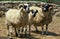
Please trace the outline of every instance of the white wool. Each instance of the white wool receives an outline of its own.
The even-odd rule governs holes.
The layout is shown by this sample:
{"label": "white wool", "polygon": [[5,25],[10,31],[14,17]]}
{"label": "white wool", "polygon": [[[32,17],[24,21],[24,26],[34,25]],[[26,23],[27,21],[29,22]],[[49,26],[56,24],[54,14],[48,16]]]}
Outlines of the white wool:
{"label": "white wool", "polygon": [[6,19],[10,21],[11,22],[15,23],[15,24],[19,22],[19,19],[17,18],[20,18],[20,11],[16,9],[10,9],[6,14]]}
{"label": "white wool", "polygon": [[[13,24],[18,25],[19,23],[19,26],[25,26],[27,24],[28,20],[28,13],[22,12],[21,11],[21,7],[19,10],[15,9],[11,9],[8,11],[7,11],[5,15],[6,15],[6,21],[7,25],[9,22]],[[23,24],[20,24],[21,23]]]}
{"label": "white wool", "polygon": [[42,8],[37,7],[34,6],[30,7],[30,10],[34,9],[32,10],[38,10],[38,12],[37,12],[35,17],[34,18],[32,12],[29,13],[29,21],[30,23],[34,21],[38,23],[39,22],[43,19],[44,15],[43,16]]}
{"label": "white wool", "polygon": [[[52,16],[51,15],[50,16],[48,16],[49,12],[46,13],[42,11],[42,8],[39,7],[33,6],[30,7],[30,10],[34,9],[33,10],[38,10],[38,12],[36,13],[35,17],[33,17],[33,13],[31,12],[29,13],[29,22],[30,22],[30,25],[34,24],[35,26],[40,26],[40,25],[47,24],[48,23],[49,24],[52,21]],[[49,19],[48,21],[47,19]],[[44,20],[45,17],[45,20]],[[46,16],[45,15],[46,15]],[[43,20],[43,21],[42,20]],[[42,22],[41,21],[42,21]],[[37,24],[37,25],[36,25]]]}

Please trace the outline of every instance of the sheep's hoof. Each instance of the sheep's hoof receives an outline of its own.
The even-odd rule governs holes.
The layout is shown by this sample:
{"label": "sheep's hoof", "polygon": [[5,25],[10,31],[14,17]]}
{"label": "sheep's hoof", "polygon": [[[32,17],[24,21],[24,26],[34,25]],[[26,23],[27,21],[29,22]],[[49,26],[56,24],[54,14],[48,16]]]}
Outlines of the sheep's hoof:
{"label": "sheep's hoof", "polygon": [[30,37],[30,34],[27,34],[26,37]]}
{"label": "sheep's hoof", "polygon": [[18,36],[20,39],[20,34]]}
{"label": "sheep's hoof", "polygon": [[6,36],[11,36],[9,34]]}
{"label": "sheep's hoof", "polygon": [[8,39],[13,39],[9,34],[8,35]]}
{"label": "sheep's hoof", "polygon": [[12,38],[7,38],[10,39],[14,39]]}
{"label": "sheep's hoof", "polygon": [[8,39],[12,39],[14,38],[9,38],[8,36]]}
{"label": "sheep's hoof", "polygon": [[38,32],[38,30],[35,31]]}
{"label": "sheep's hoof", "polygon": [[17,32],[16,35],[17,36],[18,36]]}
{"label": "sheep's hoof", "polygon": [[46,32],[46,35],[48,35],[48,32]]}
{"label": "sheep's hoof", "polygon": [[43,35],[44,35],[43,31],[42,34]]}
{"label": "sheep's hoof", "polygon": [[22,31],[23,33],[23,28]]}
{"label": "sheep's hoof", "polygon": [[44,35],[44,33],[41,34]]}

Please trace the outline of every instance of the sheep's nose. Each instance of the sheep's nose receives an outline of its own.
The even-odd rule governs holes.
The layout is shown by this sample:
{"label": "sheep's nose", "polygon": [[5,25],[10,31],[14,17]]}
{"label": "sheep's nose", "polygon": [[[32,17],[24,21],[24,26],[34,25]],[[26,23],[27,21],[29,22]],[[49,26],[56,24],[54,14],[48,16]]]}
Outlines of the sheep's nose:
{"label": "sheep's nose", "polygon": [[44,12],[46,9],[47,8],[43,8]]}

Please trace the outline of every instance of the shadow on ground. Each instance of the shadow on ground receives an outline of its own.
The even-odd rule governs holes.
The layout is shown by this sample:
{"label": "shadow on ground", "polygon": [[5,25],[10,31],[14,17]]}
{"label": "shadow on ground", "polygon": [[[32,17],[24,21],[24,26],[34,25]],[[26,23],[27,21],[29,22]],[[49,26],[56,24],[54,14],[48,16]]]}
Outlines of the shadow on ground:
{"label": "shadow on ground", "polygon": [[31,35],[27,34],[20,34],[22,35],[18,38],[22,38],[23,39],[23,38],[32,39],[39,39],[41,38],[36,38]]}
{"label": "shadow on ground", "polygon": [[[60,36],[60,34],[55,33],[53,32],[49,32],[49,30],[47,35],[56,36]],[[37,31],[32,31],[33,33],[42,34],[42,31],[39,31],[35,32]],[[44,35],[46,35],[46,32],[44,30]]]}
{"label": "shadow on ground", "polygon": [[[41,38],[36,38],[31,35],[25,34],[23,34],[18,38],[23,39],[23,38],[30,39],[39,39]],[[8,37],[1,37],[0,35],[0,39],[8,39]],[[17,38],[12,38],[15,39]],[[26,35],[27,35],[27,36],[26,37]]]}

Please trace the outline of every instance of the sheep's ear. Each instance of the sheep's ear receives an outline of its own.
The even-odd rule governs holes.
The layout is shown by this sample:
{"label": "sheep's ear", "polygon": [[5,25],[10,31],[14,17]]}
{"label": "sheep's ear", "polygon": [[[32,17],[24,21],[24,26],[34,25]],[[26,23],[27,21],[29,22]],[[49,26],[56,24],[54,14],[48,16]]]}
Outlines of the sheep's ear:
{"label": "sheep's ear", "polygon": [[20,5],[19,8],[23,7],[23,5]]}
{"label": "sheep's ear", "polygon": [[53,9],[53,5],[50,5],[49,8],[49,10]]}
{"label": "sheep's ear", "polygon": [[41,5],[43,7],[46,5],[43,5],[45,4]]}

